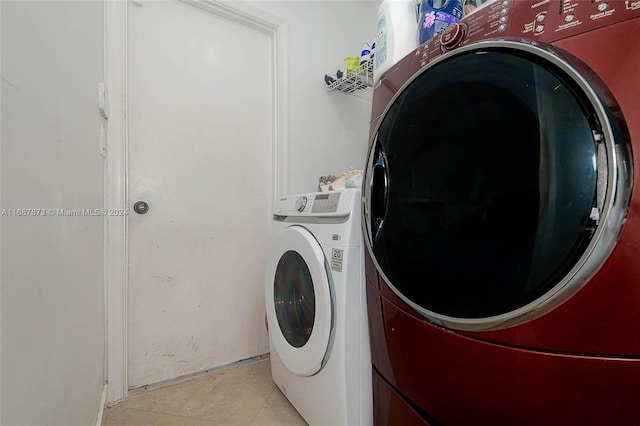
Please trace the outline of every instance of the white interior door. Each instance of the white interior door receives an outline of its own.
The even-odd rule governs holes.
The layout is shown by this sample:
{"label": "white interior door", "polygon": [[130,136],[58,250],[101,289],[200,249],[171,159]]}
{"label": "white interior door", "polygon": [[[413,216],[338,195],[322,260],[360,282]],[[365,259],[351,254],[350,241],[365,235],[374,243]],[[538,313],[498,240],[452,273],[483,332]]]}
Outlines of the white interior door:
{"label": "white interior door", "polygon": [[[129,231],[128,388],[136,388],[268,352],[268,341],[264,326],[264,276],[269,234],[272,189],[274,104],[273,75],[274,54],[270,35],[186,3],[175,1],[145,1],[142,6],[131,4],[129,10]],[[149,204],[147,214],[133,213],[133,204],[141,200]]]}

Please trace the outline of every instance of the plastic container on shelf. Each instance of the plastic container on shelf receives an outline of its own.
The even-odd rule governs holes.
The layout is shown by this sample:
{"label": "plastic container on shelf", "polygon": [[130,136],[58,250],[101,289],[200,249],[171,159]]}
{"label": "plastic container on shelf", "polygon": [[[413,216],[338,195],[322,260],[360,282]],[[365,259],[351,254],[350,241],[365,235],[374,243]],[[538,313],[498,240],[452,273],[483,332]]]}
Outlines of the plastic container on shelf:
{"label": "plastic container on shelf", "polygon": [[376,50],[374,58],[374,64],[373,75],[375,84],[383,73],[405,56],[417,47],[417,25],[415,4],[415,0],[384,0],[378,10],[376,24]]}

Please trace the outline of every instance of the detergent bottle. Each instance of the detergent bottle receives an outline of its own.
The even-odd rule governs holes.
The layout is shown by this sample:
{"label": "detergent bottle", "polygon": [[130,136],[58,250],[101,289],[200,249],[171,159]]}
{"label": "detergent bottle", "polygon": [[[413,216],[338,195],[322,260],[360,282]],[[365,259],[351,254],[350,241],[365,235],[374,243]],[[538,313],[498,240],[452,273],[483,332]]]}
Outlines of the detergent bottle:
{"label": "detergent bottle", "polygon": [[374,58],[374,84],[378,81],[381,75],[401,59],[417,47],[417,28],[415,4],[415,0],[384,0],[378,10],[376,25],[376,50]]}
{"label": "detergent bottle", "polygon": [[422,0],[420,7],[420,18],[418,22],[419,42],[421,44],[427,41],[436,35],[441,33],[450,25],[459,21],[463,16],[464,0]]}

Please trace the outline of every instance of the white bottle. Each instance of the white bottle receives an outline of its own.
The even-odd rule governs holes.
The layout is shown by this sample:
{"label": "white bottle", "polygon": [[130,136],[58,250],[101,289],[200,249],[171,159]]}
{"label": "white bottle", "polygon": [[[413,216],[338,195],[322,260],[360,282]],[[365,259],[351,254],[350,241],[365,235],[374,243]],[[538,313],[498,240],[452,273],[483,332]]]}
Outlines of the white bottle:
{"label": "white bottle", "polygon": [[378,10],[376,25],[376,52],[374,58],[374,84],[378,81],[381,75],[410,52],[417,48],[417,36],[418,30],[416,18],[415,0],[384,0]]}

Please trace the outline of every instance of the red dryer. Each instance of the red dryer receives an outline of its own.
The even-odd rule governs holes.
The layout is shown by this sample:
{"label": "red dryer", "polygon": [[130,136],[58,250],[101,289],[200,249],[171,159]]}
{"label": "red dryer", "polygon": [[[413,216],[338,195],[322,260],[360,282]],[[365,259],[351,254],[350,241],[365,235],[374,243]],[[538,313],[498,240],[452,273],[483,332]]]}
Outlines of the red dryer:
{"label": "red dryer", "polygon": [[368,309],[371,334],[375,425],[447,425],[640,424],[640,193],[633,153],[640,152],[640,1],[588,0],[506,0],[489,3],[414,51],[383,75],[374,90],[370,148],[365,169],[363,199]]}

